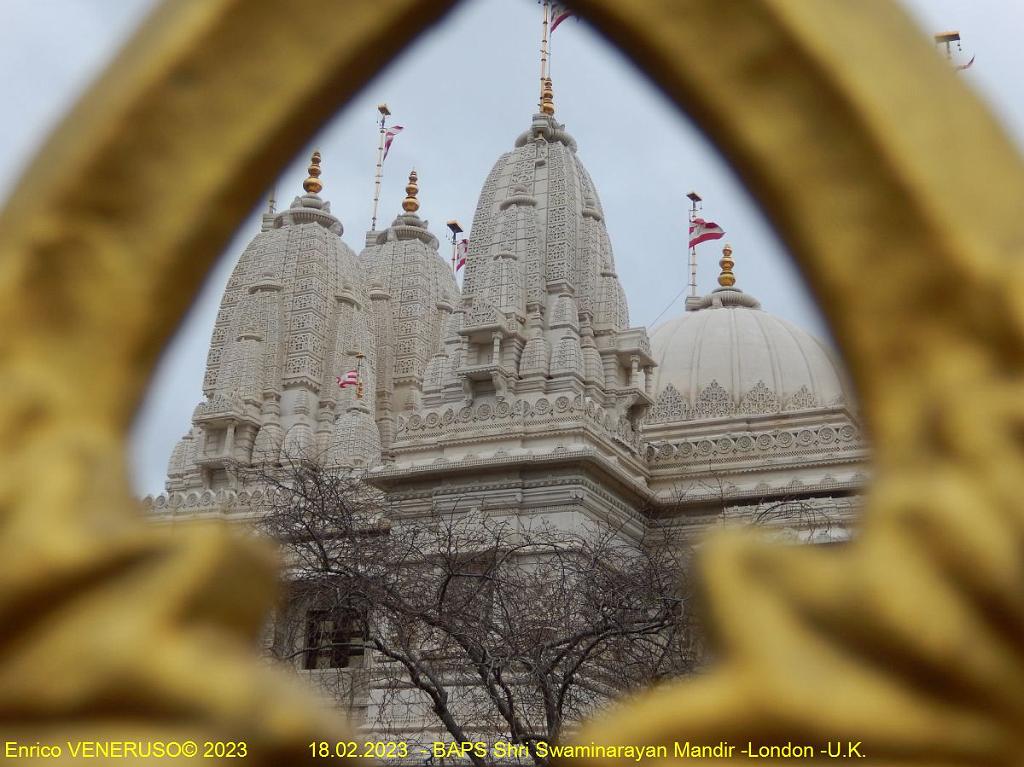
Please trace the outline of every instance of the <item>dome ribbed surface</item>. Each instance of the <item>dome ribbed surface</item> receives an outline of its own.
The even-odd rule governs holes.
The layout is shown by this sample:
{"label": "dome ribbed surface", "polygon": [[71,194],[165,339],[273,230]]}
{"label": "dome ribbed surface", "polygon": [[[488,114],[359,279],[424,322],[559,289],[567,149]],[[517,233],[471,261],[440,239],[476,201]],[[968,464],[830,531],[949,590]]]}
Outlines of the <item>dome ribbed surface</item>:
{"label": "dome ribbed surface", "polygon": [[763,397],[773,395],[783,408],[796,397],[801,397],[804,405],[813,403],[821,407],[847,400],[847,393],[840,365],[834,354],[824,343],[793,324],[758,309],[736,306],[705,308],[673,319],[656,328],[651,336],[652,354],[658,366],[655,370],[655,391],[658,396],[671,386],[687,401],[696,403],[711,387],[720,388],[737,404],[754,392]]}

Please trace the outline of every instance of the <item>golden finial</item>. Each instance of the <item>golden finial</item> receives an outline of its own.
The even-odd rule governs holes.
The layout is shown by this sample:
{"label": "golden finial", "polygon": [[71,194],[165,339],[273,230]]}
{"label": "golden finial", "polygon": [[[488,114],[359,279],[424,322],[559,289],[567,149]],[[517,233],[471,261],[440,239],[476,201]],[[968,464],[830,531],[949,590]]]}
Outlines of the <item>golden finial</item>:
{"label": "golden finial", "polygon": [[415,213],[419,208],[419,203],[416,196],[418,191],[418,177],[416,171],[411,170],[408,183],[406,187],[407,196],[402,203],[403,210],[409,213]]}
{"label": "golden finial", "polygon": [[718,278],[719,285],[723,287],[730,287],[734,286],[736,281],[732,270],[735,263],[732,257],[733,251],[730,244],[726,244],[722,249],[723,256],[719,262],[722,271]]}
{"label": "golden finial", "polygon": [[554,114],[555,110],[553,99],[553,95],[552,82],[550,77],[545,77],[541,94],[541,104],[540,106],[541,112],[549,116]]}
{"label": "golden finial", "polygon": [[323,185],[319,178],[321,171],[320,165],[321,157],[319,150],[315,150],[312,154],[310,164],[307,169],[309,175],[303,184],[303,189],[310,194],[317,194],[322,190]]}

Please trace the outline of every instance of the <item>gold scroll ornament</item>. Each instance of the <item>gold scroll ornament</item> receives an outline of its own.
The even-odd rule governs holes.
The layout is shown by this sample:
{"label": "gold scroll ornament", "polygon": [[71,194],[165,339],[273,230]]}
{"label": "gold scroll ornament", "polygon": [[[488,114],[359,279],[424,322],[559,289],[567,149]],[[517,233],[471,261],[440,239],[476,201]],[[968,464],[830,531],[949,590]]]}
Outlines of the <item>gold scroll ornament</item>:
{"label": "gold scroll ornament", "polygon": [[[705,558],[711,622],[722,660],[710,675],[650,692],[581,731],[580,742],[647,743],[824,739],[862,741],[867,763],[1018,764],[1024,755],[1022,478],[1024,474],[1024,298],[1019,253],[1024,241],[1024,177],[1020,159],[995,122],[891,1],[576,0],[571,4],[648,73],[710,136],[767,212],[800,264],[834,329],[858,386],[875,448],[876,474],[861,540],[840,550],[780,549],[735,534],[708,546]],[[308,758],[308,740],[341,734],[336,721],[259,664],[247,648],[266,606],[273,571],[265,551],[215,530],[164,530],[142,523],[124,477],[124,438],[154,363],[211,264],[258,194],[342,102],[453,4],[439,0],[342,0],[283,4],[269,0],[183,0],[165,3],[47,142],[0,218],[0,632],[0,722],[6,738],[207,736],[252,741],[250,764],[297,764]]]}

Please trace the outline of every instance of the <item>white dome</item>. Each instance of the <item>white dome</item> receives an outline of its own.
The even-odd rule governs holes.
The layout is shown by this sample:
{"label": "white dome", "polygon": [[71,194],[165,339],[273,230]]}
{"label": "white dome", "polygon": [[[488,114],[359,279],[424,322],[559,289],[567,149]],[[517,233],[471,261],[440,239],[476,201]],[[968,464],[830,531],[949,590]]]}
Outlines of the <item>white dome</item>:
{"label": "white dome", "polygon": [[655,375],[656,404],[648,421],[657,422],[727,416],[733,414],[754,414],[825,407],[847,402],[847,394],[842,367],[829,347],[800,328],[763,311],[755,301],[738,290],[718,290],[703,300],[704,306],[661,324],[651,335],[652,356],[656,362]]}

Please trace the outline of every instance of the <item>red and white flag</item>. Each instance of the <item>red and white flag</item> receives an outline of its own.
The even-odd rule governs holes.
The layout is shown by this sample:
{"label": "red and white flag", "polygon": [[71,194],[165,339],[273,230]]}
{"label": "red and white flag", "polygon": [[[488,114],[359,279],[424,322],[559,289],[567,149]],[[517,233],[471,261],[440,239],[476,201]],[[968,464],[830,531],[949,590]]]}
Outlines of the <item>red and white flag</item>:
{"label": "red and white flag", "polygon": [[456,244],[456,263],[455,270],[456,272],[465,266],[468,254],[469,241],[468,239],[464,239]]}
{"label": "red and white flag", "polygon": [[404,129],[403,126],[396,125],[387,129],[385,133],[384,153],[383,154],[382,161],[386,159],[392,143],[395,137],[399,133]]}
{"label": "red and white flag", "polygon": [[722,238],[726,232],[720,226],[713,222],[709,222],[700,218],[696,218],[690,223],[689,230],[689,247],[692,248],[703,242]]}
{"label": "red and white flag", "polygon": [[339,388],[345,388],[349,386],[359,386],[359,371],[354,369],[349,371],[343,376],[336,377]]}
{"label": "red and white flag", "polygon": [[550,21],[549,32],[553,33],[558,26],[565,20],[574,15],[572,12],[558,2],[551,2],[550,7]]}

